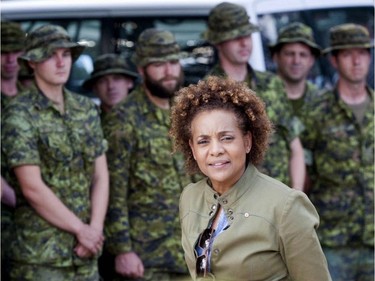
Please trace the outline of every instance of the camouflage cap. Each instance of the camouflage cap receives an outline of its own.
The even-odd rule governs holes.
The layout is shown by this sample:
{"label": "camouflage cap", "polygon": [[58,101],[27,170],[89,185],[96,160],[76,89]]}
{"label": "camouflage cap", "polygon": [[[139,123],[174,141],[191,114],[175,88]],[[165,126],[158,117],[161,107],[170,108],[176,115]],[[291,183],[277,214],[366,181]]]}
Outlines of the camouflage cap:
{"label": "camouflage cap", "polygon": [[133,55],[132,60],[136,65],[142,67],[150,63],[155,62],[161,62],[181,59],[187,56],[187,53],[180,51],[180,47],[176,41],[174,36],[171,32],[157,29],[153,28],[150,28],[143,31],[140,35],[137,42],[135,52]]}
{"label": "camouflage cap", "polygon": [[1,51],[2,53],[23,51],[22,50],[24,49],[25,45],[25,37],[26,35],[19,24],[15,22],[5,21],[1,21]]}
{"label": "camouflage cap", "polygon": [[65,29],[60,26],[47,24],[34,30],[27,35],[26,40],[25,54],[20,57],[20,59],[28,61],[40,62],[45,60],[49,58],[52,54],[55,49],[60,48],[70,48],[72,55],[72,61],[75,61],[83,51],[85,47],[74,42],[72,42],[70,37]]}
{"label": "camouflage cap", "polygon": [[295,43],[297,42],[305,44],[311,48],[312,53],[316,56],[320,56],[322,51],[319,45],[317,45],[314,38],[312,29],[308,26],[302,23],[298,22],[294,22],[280,29],[277,41],[274,45],[269,45],[269,48],[272,54],[278,51],[283,44],[288,43]]}
{"label": "camouflage cap", "polygon": [[208,19],[208,27],[203,36],[209,43],[213,44],[217,44],[228,40],[235,39],[239,37],[250,35],[251,33],[259,31],[259,27],[249,22],[250,18],[247,13],[244,7],[239,5],[227,2],[222,2],[216,6],[210,11]]}
{"label": "camouflage cap", "polygon": [[135,80],[138,76],[138,74],[132,71],[127,63],[125,58],[120,55],[109,53],[98,56],[94,62],[94,69],[90,77],[83,83],[82,87],[86,89],[91,89],[96,80],[101,77],[105,75],[112,74],[121,74],[129,77]]}
{"label": "camouflage cap", "polygon": [[370,38],[368,30],[364,26],[352,23],[348,23],[336,26],[335,26],[330,29],[330,46],[322,51],[326,53],[336,50],[352,48],[370,48],[374,47],[374,42]]}

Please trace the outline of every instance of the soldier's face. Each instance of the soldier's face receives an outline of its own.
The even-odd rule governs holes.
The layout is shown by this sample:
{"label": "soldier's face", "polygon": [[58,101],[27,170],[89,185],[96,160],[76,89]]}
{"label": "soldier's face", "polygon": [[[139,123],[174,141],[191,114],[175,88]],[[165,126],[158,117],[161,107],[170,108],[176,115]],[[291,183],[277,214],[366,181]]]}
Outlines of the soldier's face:
{"label": "soldier's face", "polygon": [[145,84],[148,89],[152,95],[162,98],[168,98],[172,97],[177,90],[182,86],[184,79],[181,66],[178,60],[174,60],[172,61],[151,63],[139,71],[143,76]]}
{"label": "soldier's face", "polygon": [[364,83],[367,77],[371,60],[371,56],[369,50],[364,48],[352,48],[350,49],[345,49],[338,51],[336,56],[331,57],[331,63],[337,70],[339,72],[340,78],[350,82],[351,83]]}
{"label": "soldier's face", "polygon": [[219,55],[221,61],[225,61],[230,64],[235,65],[240,65],[247,64],[249,60],[252,50],[252,40],[251,35],[249,35],[226,41],[216,45]]}
{"label": "soldier's face", "polygon": [[275,63],[277,64],[278,72],[282,78],[290,82],[299,82],[307,78],[309,72],[315,62],[315,58],[312,53],[310,47],[304,44],[298,43],[289,43],[283,45],[278,53],[277,52],[274,56]]}
{"label": "soldier's face", "polygon": [[72,58],[70,49],[66,48],[59,48],[54,50],[51,56],[45,60],[37,63],[33,62],[28,63],[34,70],[35,78],[38,84],[43,83],[51,85],[64,85],[67,81],[69,77],[72,64]]}
{"label": "soldier's face", "polygon": [[15,52],[11,52],[1,53],[1,75],[2,79],[7,80],[13,79],[17,77],[20,67],[17,60],[19,56],[23,54],[23,52],[22,51],[19,51]]}
{"label": "soldier's face", "polygon": [[100,77],[95,83],[93,89],[95,93],[101,101],[103,108],[107,109],[111,108],[126,98],[130,89],[133,87],[133,79],[124,75],[120,74],[110,74]]}

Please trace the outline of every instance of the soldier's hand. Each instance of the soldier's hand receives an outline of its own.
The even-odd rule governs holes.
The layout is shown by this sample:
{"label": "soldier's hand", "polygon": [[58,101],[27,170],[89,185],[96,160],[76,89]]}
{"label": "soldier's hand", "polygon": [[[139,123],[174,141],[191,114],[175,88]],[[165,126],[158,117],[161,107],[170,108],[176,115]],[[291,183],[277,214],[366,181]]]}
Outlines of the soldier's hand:
{"label": "soldier's hand", "polygon": [[85,248],[91,252],[91,253],[96,254],[101,250],[103,245],[104,239],[103,233],[98,229],[91,226],[87,224],[82,224],[82,226],[78,232],[77,231],[76,237],[80,245],[81,243],[84,248]]}
{"label": "soldier's hand", "polygon": [[94,253],[93,253],[82,245],[83,244],[78,244],[74,249],[75,252],[78,257],[83,258],[90,258],[94,256]]}
{"label": "soldier's hand", "polygon": [[143,263],[137,254],[133,252],[127,252],[129,253],[125,253],[117,255],[115,259],[115,269],[117,273],[123,276],[131,278],[142,278],[144,274],[144,268]]}

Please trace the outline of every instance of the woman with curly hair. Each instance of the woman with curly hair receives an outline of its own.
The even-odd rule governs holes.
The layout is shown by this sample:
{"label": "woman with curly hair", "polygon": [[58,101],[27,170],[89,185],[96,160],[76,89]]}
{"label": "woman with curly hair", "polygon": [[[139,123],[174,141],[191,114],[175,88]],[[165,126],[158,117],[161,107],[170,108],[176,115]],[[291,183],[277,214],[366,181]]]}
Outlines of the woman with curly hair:
{"label": "woman with curly hair", "polygon": [[326,261],[316,234],[319,218],[314,207],[304,193],[290,188],[276,180],[259,172],[256,167],[262,160],[267,149],[269,137],[272,132],[272,125],[267,116],[263,102],[245,84],[232,80],[209,76],[206,80],[179,90],[172,110],[170,135],[174,140],[174,149],[185,154],[187,171],[193,174],[200,171],[206,178],[186,186],[180,198],[180,216],[182,231],[182,242],[189,271],[194,280],[312,280],[331,280]]}

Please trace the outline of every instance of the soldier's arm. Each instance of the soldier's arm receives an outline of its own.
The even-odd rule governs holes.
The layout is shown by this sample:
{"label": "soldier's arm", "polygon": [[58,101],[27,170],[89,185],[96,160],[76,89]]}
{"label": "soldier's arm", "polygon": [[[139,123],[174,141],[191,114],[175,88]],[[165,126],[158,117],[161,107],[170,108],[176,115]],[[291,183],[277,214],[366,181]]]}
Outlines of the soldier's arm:
{"label": "soldier's arm", "polygon": [[109,177],[108,172],[107,161],[104,153],[95,160],[95,170],[94,174],[92,190],[91,195],[91,216],[90,225],[97,229],[101,232],[103,231],[105,216],[107,211],[109,194]]}
{"label": "soldier's arm", "polygon": [[28,202],[41,217],[53,225],[63,230],[74,234],[82,245],[93,253],[97,253],[101,249],[104,239],[103,235],[90,226],[82,222],[73,212],[69,210],[44,182],[41,176],[41,172],[39,166],[35,165],[23,165],[13,168],[20,185],[22,193]]}
{"label": "soldier's arm", "polygon": [[103,124],[104,135],[108,142],[108,148],[107,155],[110,184],[110,190],[108,210],[105,223],[106,245],[109,252],[116,255],[132,251],[128,213],[128,187],[130,168],[130,159],[133,148],[135,135],[132,131],[132,126],[127,126],[125,120],[129,121],[127,117],[113,115],[108,115],[106,120]]}
{"label": "soldier's arm", "polygon": [[306,172],[303,148],[300,139],[297,137],[292,140],[289,145],[290,145],[290,151],[289,170],[291,181],[291,187],[295,189],[303,191],[304,187]]}

